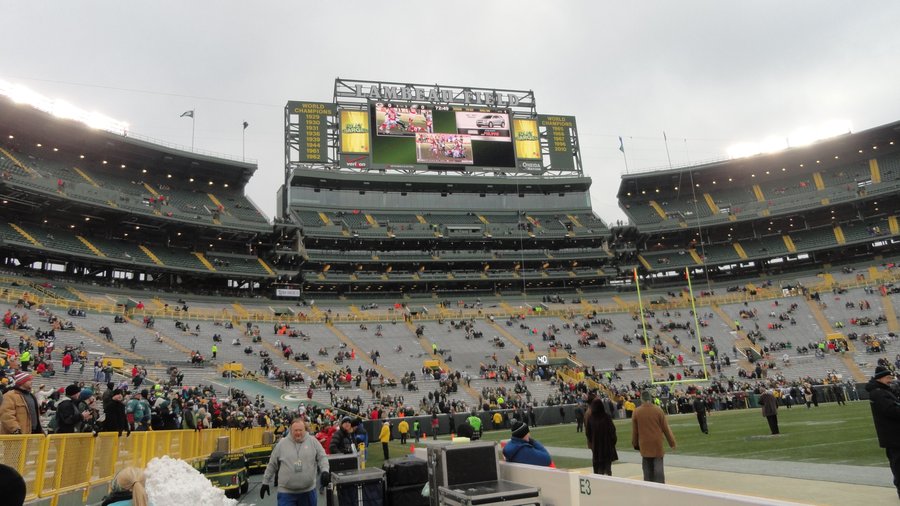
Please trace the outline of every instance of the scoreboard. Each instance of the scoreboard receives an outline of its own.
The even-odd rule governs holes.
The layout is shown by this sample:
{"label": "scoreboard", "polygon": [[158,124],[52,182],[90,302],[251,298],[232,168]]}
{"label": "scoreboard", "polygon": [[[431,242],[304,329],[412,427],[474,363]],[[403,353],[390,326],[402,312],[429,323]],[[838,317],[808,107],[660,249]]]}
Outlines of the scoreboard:
{"label": "scoreboard", "polygon": [[285,113],[286,151],[286,168],[295,164],[321,165],[337,169],[415,172],[424,171],[487,173],[517,175],[543,175],[549,171],[581,173],[575,117],[536,114],[532,93],[506,90],[491,90],[359,81],[350,82],[337,79],[334,103],[289,101]]}

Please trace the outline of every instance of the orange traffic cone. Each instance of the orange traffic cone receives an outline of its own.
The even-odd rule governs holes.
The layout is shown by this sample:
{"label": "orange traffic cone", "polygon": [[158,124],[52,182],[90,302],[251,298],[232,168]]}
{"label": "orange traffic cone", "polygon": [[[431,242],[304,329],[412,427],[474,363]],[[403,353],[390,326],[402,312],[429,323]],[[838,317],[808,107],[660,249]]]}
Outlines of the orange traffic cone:
{"label": "orange traffic cone", "polygon": [[412,443],[410,446],[410,454],[414,454],[415,450],[415,447]]}
{"label": "orange traffic cone", "polygon": [[423,440],[427,440],[427,433],[424,433],[423,431],[422,438]]}

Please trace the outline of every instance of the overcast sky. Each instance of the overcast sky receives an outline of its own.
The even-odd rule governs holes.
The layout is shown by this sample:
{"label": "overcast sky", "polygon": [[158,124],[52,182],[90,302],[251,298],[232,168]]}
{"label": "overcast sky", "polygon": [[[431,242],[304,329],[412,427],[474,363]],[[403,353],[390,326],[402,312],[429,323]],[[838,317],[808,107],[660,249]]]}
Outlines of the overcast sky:
{"label": "overcast sky", "polygon": [[617,138],[623,136],[630,170],[667,166],[663,130],[667,135],[673,165],[724,157],[728,146],[743,141],[757,141],[836,119],[849,120],[854,132],[900,119],[900,1],[790,1],[489,1],[270,1],[192,0],[142,2],[49,0],[5,2],[0,40],[0,79],[25,85],[45,95],[128,122],[131,132],[190,147],[192,122],[179,114],[196,109],[196,148],[240,157],[242,122],[247,120],[246,157],[257,159],[260,166],[246,192],[271,219],[275,212],[275,192],[283,180],[283,107],[288,100],[331,101],[335,77],[360,79],[534,90],[539,113],[576,115],[586,175],[594,179],[591,193],[594,211],[608,222],[622,217],[614,196],[625,167]]}

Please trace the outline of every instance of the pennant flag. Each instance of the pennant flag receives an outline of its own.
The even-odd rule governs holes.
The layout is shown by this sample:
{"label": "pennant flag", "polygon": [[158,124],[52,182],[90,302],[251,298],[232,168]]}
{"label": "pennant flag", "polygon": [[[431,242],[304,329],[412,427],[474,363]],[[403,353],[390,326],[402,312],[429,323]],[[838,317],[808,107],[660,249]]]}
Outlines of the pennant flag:
{"label": "pennant flag", "polygon": [[243,124],[243,129],[247,129],[249,125],[250,124],[246,121],[244,121]]}
{"label": "pennant flag", "polygon": [[181,114],[180,117],[188,117],[193,119],[194,117],[194,110],[188,110]]}
{"label": "pennant flag", "polygon": [[621,136],[618,137],[620,143],[619,150],[624,153],[625,152],[624,147],[623,140]]}

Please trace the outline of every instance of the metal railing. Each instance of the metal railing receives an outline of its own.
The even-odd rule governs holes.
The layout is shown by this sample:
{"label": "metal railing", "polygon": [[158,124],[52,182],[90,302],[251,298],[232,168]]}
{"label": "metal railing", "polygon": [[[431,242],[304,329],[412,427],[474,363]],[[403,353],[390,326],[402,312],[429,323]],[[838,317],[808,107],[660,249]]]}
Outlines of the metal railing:
{"label": "metal railing", "polygon": [[164,456],[186,460],[206,457],[216,449],[218,438],[228,435],[230,451],[241,450],[262,443],[263,427],[247,429],[221,429],[132,432],[130,436],[120,436],[114,432],[103,432],[94,437],[91,433],[39,435],[0,435],[0,462],[16,469],[25,479],[27,490],[26,500],[48,498],[83,489],[85,498],[92,487],[109,482],[119,470],[129,466],[143,467],[154,458]]}

